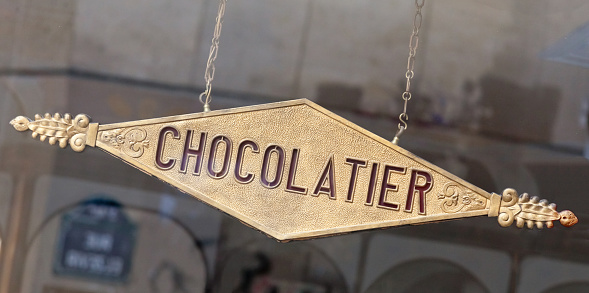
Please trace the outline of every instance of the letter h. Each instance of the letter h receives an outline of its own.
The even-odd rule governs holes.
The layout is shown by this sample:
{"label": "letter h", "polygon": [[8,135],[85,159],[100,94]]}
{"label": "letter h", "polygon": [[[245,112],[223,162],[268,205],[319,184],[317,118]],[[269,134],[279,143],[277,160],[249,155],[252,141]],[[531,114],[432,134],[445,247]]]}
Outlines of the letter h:
{"label": "letter h", "polygon": [[195,175],[200,175],[200,170],[201,170],[203,154],[206,142],[206,132],[201,132],[200,139],[198,146],[196,149],[190,147],[192,146],[193,130],[187,130],[186,140],[185,142],[181,164],[179,172],[186,173],[188,162],[190,156],[195,156],[196,160],[195,167],[193,173]]}

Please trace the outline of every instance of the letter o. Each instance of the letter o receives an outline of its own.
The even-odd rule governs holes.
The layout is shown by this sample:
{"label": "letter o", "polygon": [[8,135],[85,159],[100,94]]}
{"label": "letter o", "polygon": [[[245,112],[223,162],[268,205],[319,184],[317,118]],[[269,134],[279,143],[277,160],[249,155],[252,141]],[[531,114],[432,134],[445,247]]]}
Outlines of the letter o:
{"label": "letter o", "polygon": [[[232,144],[229,138],[225,136],[221,135],[214,137],[211,143],[211,147],[209,155],[209,159],[207,169],[209,176],[213,178],[218,179],[225,177],[229,171],[229,167],[231,158],[231,154]],[[218,148],[220,143],[225,143],[225,153],[223,157],[223,160],[221,168],[218,172],[214,170],[214,165],[216,160]]]}
{"label": "letter o", "polygon": [[[264,155],[260,179],[263,186],[271,189],[278,187],[281,181],[283,173],[285,156],[284,149],[277,145],[271,145],[266,148]],[[268,173],[270,162],[271,157],[274,152],[278,156],[278,160],[276,165],[276,169],[275,176],[272,181],[268,179]]]}

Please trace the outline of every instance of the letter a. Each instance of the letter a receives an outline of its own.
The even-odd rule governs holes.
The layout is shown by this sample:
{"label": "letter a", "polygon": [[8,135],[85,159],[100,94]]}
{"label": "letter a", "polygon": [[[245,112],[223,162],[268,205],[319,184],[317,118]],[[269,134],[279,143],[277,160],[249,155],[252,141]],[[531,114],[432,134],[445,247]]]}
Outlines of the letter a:
{"label": "letter a", "polygon": [[[321,193],[325,193],[325,194],[329,195],[330,199],[336,199],[335,183],[334,172],[334,160],[332,154],[329,159],[324,168],[322,173],[312,194],[313,196],[317,196]],[[324,186],[327,180],[329,185]]]}

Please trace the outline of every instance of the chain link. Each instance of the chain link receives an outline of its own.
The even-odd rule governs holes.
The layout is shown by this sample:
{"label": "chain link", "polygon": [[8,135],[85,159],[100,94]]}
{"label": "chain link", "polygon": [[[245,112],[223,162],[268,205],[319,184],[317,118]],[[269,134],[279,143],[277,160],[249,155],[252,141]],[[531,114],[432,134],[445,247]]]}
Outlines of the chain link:
{"label": "chain link", "polygon": [[416,11],[413,22],[413,30],[409,42],[409,56],[407,60],[407,70],[405,74],[406,80],[406,86],[404,91],[401,96],[404,101],[403,112],[399,116],[400,123],[398,125],[398,130],[393,140],[393,144],[397,144],[400,136],[408,126],[409,117],[407,113],[407,105],[412,96],[410,91],[411,81],[414,76],[414,70],[415,58],[419,42],[419,33],[422,23],[422,15],[421,10],[425,3],[425,0],[421,1],[417,0],[415,1]]}
{"label": "chain link", "polygon": [[214,77],[215,71],[215,67],[214,62],[218,56],[219,38],[221,33],[223,18],[225,12],[225,8],[227,0],[220,0],[218,11],[218,14],[216,18],[216,23],[212,40],[204,78],[206,83],[204,92],[200,94],[199,99],[201,103],[203,103],[204,112],[210,111],[210,107],[212,83]]}

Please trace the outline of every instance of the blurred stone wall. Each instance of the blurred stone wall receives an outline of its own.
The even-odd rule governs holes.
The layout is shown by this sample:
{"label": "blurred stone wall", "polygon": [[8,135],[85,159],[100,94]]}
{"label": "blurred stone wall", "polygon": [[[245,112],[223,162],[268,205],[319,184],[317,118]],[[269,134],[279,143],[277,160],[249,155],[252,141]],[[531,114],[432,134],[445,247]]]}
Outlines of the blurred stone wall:
{"label": "blurred stone wall", "polygon": [[[454,126],[468,125],[475,130],[514,139],[554,143],[580,147],[585,141],[587,127],[580,121],[585,114],[583,108],[589,98],[588,69],[540,59],[541,52],[588,20],[589,2],[581,0],[563,2],[546,0],[447,0],[427,2],[425,6],[413,86],[415,100],[410,105],[410,117],[424,122]],[[408,0],[373,0],[369,2],[344,0],[311,0],[289,1],[251,0],[247,1],[229,1],[222,32],[214,88],[226,92],[264,96],[279,100],[291,98],[310,98],[330,108],[351,108],[363,113],[396,116],[400,113],[402,89],[415,4]],[[215,0],[180,0],[172,1],[138,0],[115,1],[35,0],[0,0],[0,72],[5,75],[41,70],[75,70],[176,86],[201,88],[218,5]],[[481,84],[491,78],[494,82],[490,92]]]}

